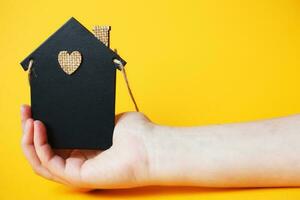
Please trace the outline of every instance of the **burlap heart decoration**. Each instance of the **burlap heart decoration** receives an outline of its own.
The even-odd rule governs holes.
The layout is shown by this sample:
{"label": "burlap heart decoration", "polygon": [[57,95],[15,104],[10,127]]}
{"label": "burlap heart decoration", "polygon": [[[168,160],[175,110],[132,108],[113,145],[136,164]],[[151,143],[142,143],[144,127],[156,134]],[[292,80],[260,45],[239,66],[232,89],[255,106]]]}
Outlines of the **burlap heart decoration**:
{"label": "burlap heart decoration", "polygon": [[70,75],[76,71],[79,67],[81,63],[82,59],[82,57],[79,51],[74,51],[70,54],[66,51],[60,51],[58,55],[58,61],[60,65],[60,66],[63,70],[63,71],[69,75]]}

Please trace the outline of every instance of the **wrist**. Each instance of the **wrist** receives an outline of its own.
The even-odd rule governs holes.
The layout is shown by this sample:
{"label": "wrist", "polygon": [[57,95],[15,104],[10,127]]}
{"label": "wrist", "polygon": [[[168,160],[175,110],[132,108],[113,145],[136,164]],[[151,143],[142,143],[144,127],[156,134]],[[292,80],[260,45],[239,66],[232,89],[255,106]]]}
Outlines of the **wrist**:
{"label": "wrist", "polygon": [[145,144],[147,151],[147,175],[148,173],[147,181],[147,185],[177,185],[177,182],[181,182],[185,179],[182,167],[184,155],[185,152],[182,148],[182,142],[180,139],[180,133],[178,136],[178,129],[174,127],[168,126],[162,126],[157,124],[153,124],[152,128],[147,134]]}
{"label": "wrist", "polygon": [[162,126],[155,124],[148,134],[146,144],[148,165],[148,185],[202,185],[202,181],[214,179],[214,173],[210,173],[216,168],[211,160],[207,160],[205,156],[213,139],[210,136],[209,132],[204,128],[177,127],[167,126]]}

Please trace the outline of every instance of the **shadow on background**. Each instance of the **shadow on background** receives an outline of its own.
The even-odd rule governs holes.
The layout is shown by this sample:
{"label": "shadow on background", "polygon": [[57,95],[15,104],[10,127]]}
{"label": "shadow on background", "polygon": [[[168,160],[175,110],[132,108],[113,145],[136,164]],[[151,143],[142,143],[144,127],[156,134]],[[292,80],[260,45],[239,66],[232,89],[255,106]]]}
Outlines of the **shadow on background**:
{"label": "shadow on background", "polygon": [[[126,198],[135,197],[145,197],[171,195],[181,195],[190,194],[188,195],[195,194],[206,194],[204,195],[210,194],[227,193],[242,192],[254,190],[272,190],[277,189],[275,188],[233,188],[235,189],[229,188],[213,188],[191,187],[186,187],[158,186],[147,186],[145,187],[134,188],[128,189],[104,189],[102,190],[100,189],[84,193],[84,195],[95,197],[99,196],[104,197],[116,198],[123,197],[121,198],[128,197]],[[64,188],[61,192],[70,194],[81,193],[82,195],[82,192],[72,190]],[[282,188],[277,188],[278,189],[284,189]]]}

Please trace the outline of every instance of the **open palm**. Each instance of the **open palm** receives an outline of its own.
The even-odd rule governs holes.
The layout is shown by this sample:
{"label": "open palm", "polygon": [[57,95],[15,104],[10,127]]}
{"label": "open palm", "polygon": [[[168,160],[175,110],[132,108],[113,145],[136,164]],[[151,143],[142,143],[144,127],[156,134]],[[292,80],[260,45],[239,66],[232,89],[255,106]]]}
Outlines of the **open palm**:
{"label": "open palm", "polygon": [[91,150],[54,150],[47,142],[47,138],[45,126],[42,122],[31,118],[31,110],[30,106],[24,105],[21,109],[21,115],[23,132],[22,143],[22,148],[27,159],[35,172],[39,175],[51,180],[79,188],[124,188],[144,185],[148,175],[147,150],[146,140],[148,132],[152,129],[152,124],[146,116],[138,112],[129,112],[116,116],[116,125],[114,130],[112,147],[105,151]]}

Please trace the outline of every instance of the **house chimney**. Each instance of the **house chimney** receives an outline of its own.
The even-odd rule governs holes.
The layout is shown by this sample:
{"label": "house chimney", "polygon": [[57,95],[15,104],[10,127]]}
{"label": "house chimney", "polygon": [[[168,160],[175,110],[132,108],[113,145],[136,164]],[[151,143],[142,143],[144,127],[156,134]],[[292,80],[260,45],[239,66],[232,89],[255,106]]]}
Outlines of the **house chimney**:
{"label": "house chimney", "polygon": [[96,38],[97,38],[108,47],[109,47],[110,40],[109,35],[110,37],[109,33],[111,28],[110,26],[100,26],[98,25],[93,27],[93,31]]}

